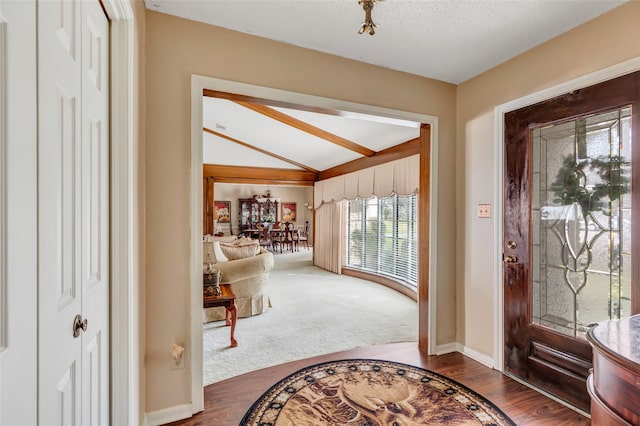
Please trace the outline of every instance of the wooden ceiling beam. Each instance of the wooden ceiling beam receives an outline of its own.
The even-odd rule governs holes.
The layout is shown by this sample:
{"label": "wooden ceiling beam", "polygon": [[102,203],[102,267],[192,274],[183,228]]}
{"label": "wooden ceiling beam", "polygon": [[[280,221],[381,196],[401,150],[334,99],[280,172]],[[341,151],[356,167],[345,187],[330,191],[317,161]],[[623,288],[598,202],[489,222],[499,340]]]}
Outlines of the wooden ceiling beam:
{"label": "wooden ceiling beam", "polygon": [[335,116],[345,116],[345,112],[327,108],[310,106],[275,100],[255,97],[207,89],[203,89],[203,96],[227,100],[237,102],[242,102],[265,105],[268,106],[286,108],[318,113]]}
{"label": "wooden ceiling beam", "polygon": [[309,187],[313,187],[314,182],[310,181],[300,181],[278,180],[265,180],[261,179],[239,178],[230,178],[218,177],[214,179],[215,183],[228,183],[235,184],[258,185],[269,185],[274,186],[279,185],[290,186]]}
{"label": "wooden ceiling beam", "polygon": [[416,138],[403,143],[378,152],[372,157],[366,157],[354,160],[334,167],[320,172],[318,176],[318,180],[323,180],[364,169],[370,167],[410,156],[415,155],[420,153],[420,138]]}
{"label": "wooden ceiling beam", "polygon": [[288,102],[249,96],[207,89],[203,89],[203,96],[241,102],[245,102],[264,105],[274,107],[279,107],[317,113],[347,118],[355,118],[378,123],[398,125],[419,129],[421,123],[403,119],[361,113],[350,111],[345,111],[321,107],[305,105]]}
{"label": "wooden ceiling beam", "polygon": [[222,165],[203,164],[203,177],[213,177],[216,182],[237,183],[272,184],[283,184],[292,185],[311,186],[317,179],[318,174],[304,170],[279,169],[275,168],[251,167],[246,167]]}
{"label": "wooden ceiling beam", "polygon": [[215,131],[209,128],[203,127],[203,131],[222,138],[245,147],[261,153],[271,157],[288,163],[313,173],[318,173],[318,170],[312,168],[303,164],[299,163],[266,150],[262,149],[250,144],[231,137]]}
{"label": "wooden ceiling beam", "polygon": [[249,109],[275,120],[297,129],[335,144],[343,148],[353,151],[366,157],[371,157],[377,153],[370,149],[344,138],[316,127],[307,123],[290,116],[265,105],[242,101],[233,101],[236,103]]}

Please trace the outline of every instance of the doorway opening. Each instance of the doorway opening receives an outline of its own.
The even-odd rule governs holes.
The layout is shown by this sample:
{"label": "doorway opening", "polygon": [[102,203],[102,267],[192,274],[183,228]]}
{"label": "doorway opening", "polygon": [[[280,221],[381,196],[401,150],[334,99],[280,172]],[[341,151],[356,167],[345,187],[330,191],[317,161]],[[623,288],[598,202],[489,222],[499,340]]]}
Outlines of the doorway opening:
{"label": "doorway opening", "polygon": [[[424,257],[420,264],[431,266],[422,270],[423,275],[420,280],[419,338],[421,349],[430,353],[435,353],[435,321],[430,319],[435,317],[435,290],[428,285],[436,274],[436,228],[437,192],[437,137],[438,121],[436,117],[364,105],[307,95],[199,76],[192,76],[192,164],[202,164],[202,120],[203,116],[202,95],[204,90],[214,90],[219,92],[239,94],[254,99],[270,99],[274,102],[309,106],[311,108],[338,111],[351,111],[355,114],[367,114],[399,120],[408,120],[428,125],[426,145],[422,144],[421,161],[426,165],[423,169],[430,170],[430,180],[426,179],[420,196],[431,203],[425,202],[420,214],[429,220],[424,221],[422,234],[429,236],[421,241],[427,249],[430,244],[435,250],[420,250]],[[197,412],[203,410],[202,363],[202,285],[201,281],[202,267],[202,214],[203,210],[202,183],[202,170],[194,167],[192,171],[191,190],[192,220],[191,281],[191,351],[192,379],[192,411]]]}

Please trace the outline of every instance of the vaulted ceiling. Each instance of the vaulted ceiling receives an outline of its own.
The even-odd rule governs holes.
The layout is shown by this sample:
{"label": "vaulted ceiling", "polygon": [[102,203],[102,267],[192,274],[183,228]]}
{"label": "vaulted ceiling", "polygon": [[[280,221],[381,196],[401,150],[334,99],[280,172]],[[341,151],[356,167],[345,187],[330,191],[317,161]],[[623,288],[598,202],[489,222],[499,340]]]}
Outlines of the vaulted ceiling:
{"label": "vaulted ceiling", "polygon": [[373,157],[401,144],[416,145],[420,132],[420,123],[390,118],[335,111],[311,111],[292,107],[267,105],[243,100],[242,97],[206,91],[203,100],[203,153],[204,163],[240,167],[260,167],[306,171],[315,174],[366,157]]}

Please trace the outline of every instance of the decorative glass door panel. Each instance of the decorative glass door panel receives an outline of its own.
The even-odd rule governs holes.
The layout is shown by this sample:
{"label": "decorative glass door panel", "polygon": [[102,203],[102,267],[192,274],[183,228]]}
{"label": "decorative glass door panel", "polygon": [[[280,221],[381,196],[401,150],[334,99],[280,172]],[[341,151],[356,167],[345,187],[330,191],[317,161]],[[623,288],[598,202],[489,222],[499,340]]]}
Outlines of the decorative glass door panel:
{"label": "decorative glass door panel", "polygon": [[617,319],[630,315],[631,288],[631,108],[627,107],[561,123],[533,129],[532,148],[532,238],[531,242],[532,270],[531,322],[571,336],[584,338],[590,324],[609,319]]}

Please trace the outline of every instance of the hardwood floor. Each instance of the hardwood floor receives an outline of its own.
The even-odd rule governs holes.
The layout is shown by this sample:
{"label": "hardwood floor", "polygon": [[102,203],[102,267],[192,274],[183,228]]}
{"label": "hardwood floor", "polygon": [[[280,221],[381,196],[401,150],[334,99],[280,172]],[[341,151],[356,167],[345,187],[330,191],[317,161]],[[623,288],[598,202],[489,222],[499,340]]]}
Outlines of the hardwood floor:
{"label": "hardwood floor", "polygon": [[310,358],[260,370],[215,383],[205,388],[205,411],[191,418],[168,424],[172,426],[182,425],[186,426],[207,425],[217,426],[230,425],[238,425],[244,414],[257,399],[271,386],[288,375],[309,365],[333,360],[361,358],[382,359],[414,365],[442,374],[459,382],[479,393],[494,403],[518,425],[590,425],[590,420],[572,410],[485,366],[459,353],[454,353],[437,356],[426,356],[419,352],[416,342],[379,345]]}

